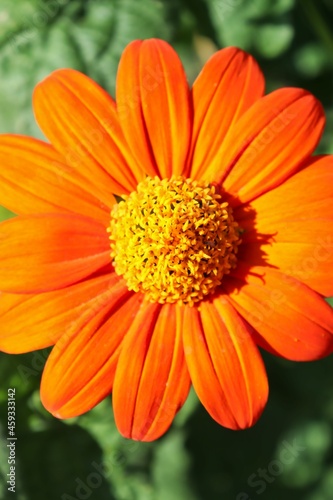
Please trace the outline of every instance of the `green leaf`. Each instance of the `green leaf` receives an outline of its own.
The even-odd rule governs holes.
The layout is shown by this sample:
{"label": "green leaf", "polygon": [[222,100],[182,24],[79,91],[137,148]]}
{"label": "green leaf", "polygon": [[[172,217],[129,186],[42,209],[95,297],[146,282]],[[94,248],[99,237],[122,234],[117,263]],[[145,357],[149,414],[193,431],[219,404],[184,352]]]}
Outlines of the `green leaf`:
{"label": "green leaf", "polygon": [[328,298],[326,299],[329,304],[333,307],[333,297]]}
{"label": "green leaf", "polygon": [[0,206],[0,221],[3,221],[10,218],[16,216],[12,212],[8,210],[4,207]]}
{"label": "green leaf", "polygon": [[198,499],[187,479],[190,467],[190,459],[185,447],[185,435],[184,431],[170,432],[156,449],[155,453],[155,457],[152,470],[154,481],[156,485],[156,493],[154,498],[161,500],[172,500],[176,499],[189,500],[193,500]]}
{"label": "green leaf", "polygon": [[[58,0],[58,3],[35,3],[27,7],[27,2],[19,2],[26,7],[25,14],[18,13],[19,9],[8,2],[9,13],[3,15],[7,21],[0,58],[0,110],[0,132],[12,132],[39,137],[43,137],[35,122],[32,110],[32,95],[34,86],[56,68],[69,67],[81,70],[98,81],[110,92],[114,92],[116,73],[119,59],[124,48],[130,41],[136,38],[160,37],[168,39],[172,32],[172,26],[167,21],[168,8],[166,4],[153,0],[146,0],[139,2],[135,0],[102,0],[84,3]],[[55,4],[62,8],[56,9]]]}
{"label": "green leaf", "polygon": [[1,45],[6,42],[10,43],[14,41],[13,38],[19,33],[26,30],[33,30],[40,22],[41,24],[42,17],[38,7],[40,7],[40,0],[32,0],[28,2],[25,0],[18,0],[14,2],[10,0],[3,0],[1,4],[0,27],[0,43]]}
{"label": "green leaf", "polygon": [[328,68],[333,66],[333,62],[332,57],[329,51],[324,48],[318,43],[309,43],[299,48],[296,53],[294,59],[295,65],[299,72],[306,77],[311,78],[317,77],[319,75]]}
{"label": "green leaf", "polygon": [[266,25],[259,27],[257,32],[257,36],[255,41],[255,45],[258,51],[265,57],[270,58],[274,58],[279,56],[288,49],[292,41],[294,34],[293,27],[288,24],[266,24]]}
{"label": "green leaf", "polygon": [[248,50],[258,50],[265,57],[275,57],[279,55],[288,47],[292,39],[293,29],[290,24],[288,11],[289,12],[295,4],[294,0],[280,0],[273,3],[269,0],[258,0],[255,2],[247,2],[243,0],[208,0],[212,21],[216,29],[219,40],[222,45],[229,46],[233,45]]}

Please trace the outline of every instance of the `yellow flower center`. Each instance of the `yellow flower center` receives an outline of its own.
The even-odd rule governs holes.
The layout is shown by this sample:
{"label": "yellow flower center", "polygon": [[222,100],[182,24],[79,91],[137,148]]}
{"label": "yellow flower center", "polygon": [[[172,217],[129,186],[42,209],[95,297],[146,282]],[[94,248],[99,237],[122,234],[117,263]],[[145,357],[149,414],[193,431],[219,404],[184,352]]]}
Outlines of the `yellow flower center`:
{"label": "yellow flower center", "polygon": [[221,283],[222,279],[236,264],[237,248],[240,242],[238,225],[234,220],[228,203],[221,201],[221,196],[215,192],[214,186],[181,177],[173,177],[169,179],[147,178],[128,196],[123,196],[123,201],[113,207],[111,214],[111,223],[109,229],[113,262],[117,274],[123,276],[130,290],[145,293],[150,301],[164,303],[194,304],[213,292]]}

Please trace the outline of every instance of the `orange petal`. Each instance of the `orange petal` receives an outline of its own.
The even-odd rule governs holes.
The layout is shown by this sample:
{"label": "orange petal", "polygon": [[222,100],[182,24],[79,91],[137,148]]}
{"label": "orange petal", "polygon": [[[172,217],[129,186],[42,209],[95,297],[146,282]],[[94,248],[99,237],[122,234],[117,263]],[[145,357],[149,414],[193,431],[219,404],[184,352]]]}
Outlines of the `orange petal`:
{"label": "orange petal", "polygon": [[37,86],[34,93],[34,106],[36,118],[42,130],[54,146],[62,155],[66,163],[86,177],[95,188],[106,205],[109,194],[114,193],[119,195],[133,191],[137,186],[136,173],[140,178],[144,175],[139,171],[133,162],[119,126],[115,104],[112,98],[100,87],[88,77],[74,70],[68,69],[62,69],[54,72]]}
{"label": "orange petal", "polygon": [[263,362],[259,352],[251,337],[251,332],[239,316],[226,298],[221,297],[209,302],[203,301],[200,306],[200,312],[195,308],[186,308],[184,336],[184,344],[186,359],[192,382],[200,400],[213,418],[222,425],[235,430],[250,427],[255,423],[261,414],[268,398],[268,382]]}
{"label": "orange petal", "polygon": [[[255,200],[241,213],[241,209],[235,211],[235,216],[242,228],[246,231],[243,236],[244,246],[244,255],[248,263],[259,265],[260,253],[265,255],[267,263],[278,268],[284,273],[295,277],[323,295],[329,296],[333,295],[333,156],[329,156],[311,160],[309,166],[289,179],[285,183]],[[264,235],[273,235],[268,240],[268,244],[261,244],[257,239]]]}
{"label": "orange petal", "polygon": [[79,283],[60,290],[34,295],[26,294],[20,295],[6,294],[2,293],[0,297],[0,315],[1,321],[0,350],[13,354],[22,353],[44,348],[55,344],[62,335],[76,334],[98,310],[104,306],[110,294],[110,290],[120,278],[116,275],[111,274]]}
{"label": "orange petal", "polygon": [[145,302],[142,307],[129,330],[123,343],[115,377],[113,393],[113,405],[117,427],[123,436],[138,440],[151,441],[161,436],[170,426],[176,413],[184,403],[187,397],[190,385],[190,381],[185,362],[181,337],[182,333],[182,309],[176,306],[168,304],[162,306]]}
{"label": "orange petal", "polygon": [[175,51],[165,41],[154,39],[142,41],[136,40],[127,46],[120,61],[117,79],[117,91],[116,96],[119,119],[129,146],[139,165],[151,176],[158,175],[162,178],[184,173],[190,138],[191,118],[189,100],[189,91],[183,67]]}
{"label": "orange petal", "polygon": [[110,208],[115,202],[114,196],[110,195],[107,207],[90,194],[91,184],[63,163],[61,155],[51,146],[41,141],[27,137],[11,135],[0,135],[0,162],[1,166],[0,177],[1,186],[0,197],[0,204],[20,215],[26,215],[34,213],[49,213],[53,212],[68,213],[75,213],[88,216],[105,223],[109,221]]}
{"label": "orange petal", "polygon": [[40,293],[58,289],[73,284],[95,272],[110,262],[109,240],[105,227],[92,219],[77,215],[57,214],[46,214],[48,215],[22,216],[1,223],[0,228],[0,290],[9,293]]}
{"label": "orange petal", "polygon": [[246,275],[240,264],[237,269],[238,273],[237,277],[225,279],[223,286],[238,311],[253,328],[258,332],[257,341],[259,345],[276,354],[288,359],[299,361],[308,361],[321,358],[332,352],[333,344],[333,309],[317,294],[305,285],[294,278],[267,267],[252,267]]}
{"label": "orange petal", "polygon": [[223,187],[229,195],[237,198],[238,202],[247,202],[276,187],[293,174],[314,150],[320,139],[325,122],[324,112],[320,103],[309,93],[300,89],[286,88],[275,91],[259,100],[242,116],[224,142],[220,152],[221,158],[221,169],[214,181],[223,183]]}
{"label": "orange petal", "polygon": [[194,118],[192,141],[191,178],[197,178],[214,176],[215,172],[219,173],[223,164],[223,160],[220,154],[221,146],[227,135],[232,132],[234,125],[249,107],[264,94],[264,88],[265,84],[263,75],[253,57],[239,49],[231,47],[220,50],[210,58],[194,83],[192,91]]}
{"label": "orange petal", "polygon": [[80,328],[69,328],[59,340],[52,351],[46,363],[41,382],[41,400],[46,409],[59,418],[70,418],[81,414],[89,410],[111,393],[115,371],[121,344],[140,306],[142,295],[129,292],[125,284],[118,279],[118,283],[107,289],[102,302],[98,297],[97,302],[91,309],[86,310],[85,324]]}

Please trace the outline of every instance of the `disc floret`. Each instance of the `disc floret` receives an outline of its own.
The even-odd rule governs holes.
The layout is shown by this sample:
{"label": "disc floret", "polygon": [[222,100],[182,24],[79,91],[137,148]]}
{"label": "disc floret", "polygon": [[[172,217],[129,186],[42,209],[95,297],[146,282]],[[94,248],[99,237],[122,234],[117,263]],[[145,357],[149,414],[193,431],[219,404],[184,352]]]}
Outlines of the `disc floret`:
{"label": "disc floret", "polygon": [[125,279],[130,290],[146,293],[148,299],[154,302],[165,303],[194,304],[213,292],[221,284],[223,276],[235,267],[237,248],[240,242],[239,228],[232,215],[232,210],[227,202],[222,202],[221,195],[217,194],[214,186],[179,176],[169,179],[147,178],[137,186],[137,190],[126,196],[112,209],[110,226],[111,254],[115,271]]}

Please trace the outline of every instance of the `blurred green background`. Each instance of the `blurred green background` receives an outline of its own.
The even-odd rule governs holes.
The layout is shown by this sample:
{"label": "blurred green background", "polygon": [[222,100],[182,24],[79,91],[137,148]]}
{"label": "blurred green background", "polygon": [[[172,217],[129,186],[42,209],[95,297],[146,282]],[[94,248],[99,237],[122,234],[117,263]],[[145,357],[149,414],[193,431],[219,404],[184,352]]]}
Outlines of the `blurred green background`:
{"label": "blurred green background", "polygon": [[[168,434],[155,443],[138,443],[122,439],[115,428],[110,401],[105,401],[88,414],[69,421],[57,421],[41,407],[38,390],[41,373],[48,351],[17,356],[0,354],[0,426],[2,445],[0,449],[0,498],[26,500],[86,500],[251,500],[259,498],[273,500],[331,500],[333,496],[333,358],[313,363],[296,364],[264,355],[270,381],[270,400],[262,418],[252,430],[234,432],[221,428],[210,418],[192,393]],[[229,45],[236,45],[251,52],[258,60],[266,76],[268,90],[283,86],[298,86],[310,90],[323,102],[327,115],[327,129],[318,151],[333,154],[333,2],[309,0],[66,0],[0,0],[0,132],[11,132],[42,137],[33,119],[31,96],[34,85],[51,71],[60,67],[72,67],[87,73],[113,94],[117,66],[122,50],[132,40],[138,38],[161,37],[170,42],[180,54],[191,82],[207,59],[216,49]],[[16,387],[17,435],[17,481],[15,494],[7,491],[6,404],[8,387]],[[0,208],[2,220],[11,214]]]}

